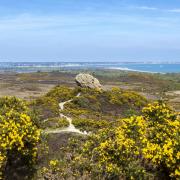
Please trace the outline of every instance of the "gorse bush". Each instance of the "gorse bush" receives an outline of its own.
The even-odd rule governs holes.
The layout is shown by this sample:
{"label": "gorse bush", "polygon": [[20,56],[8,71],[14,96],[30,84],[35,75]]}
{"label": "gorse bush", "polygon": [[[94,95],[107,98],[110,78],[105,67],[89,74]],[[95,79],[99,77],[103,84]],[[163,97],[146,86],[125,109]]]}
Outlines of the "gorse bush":
{"label": "gorse bush", "polygon": [[[59,114],[59,103],[70,99],[75,97],[77,95],[78,91],[78,89],[72,89],[68,87],[62,86],[57,86],[55,87],[45,95],[36,99],[36,100],[30,103],[31,110],[32,109],[36,109],[34,110],[38,111],[40,121],[42,122],[42,121],[50,118],[54,118],[58,116]],[[41,122],[40,125],[41,127]]]}
{"label": "gorse bush", "polygon": [[[97,91],[92,89],[80,88],[71,89],[67,87],[57,86],[44,96],[36,100],[36,104],[37,109],[42,109],[41,116],[44,123],[41,127],[45,128],[48,127],[53,128],[66,127],[69,123],[59,118],[59,103],[73,99],[66,104],[64,110],[60,112],[72,118],[74,126],[82,131],[87,131],[91,135],[85,136],[73,136],[74,141],[66,144],[63,139],[62,148],[57,149],[57,155],[53,155],[51,159],[56,159],[57,161],[52,161],[49,165],[43,166],[43,176],[48,179],[54,178],[55,179],[79,179],[81,178],[88,179],[166,179],[171,178],[178,179],[180,176],[179,166],[180,162],[180,138],[180,122],[179,115],[164,103],[160,101],[149,104],[145,98],[137,93],[116,88],[106,91]],[[54,141],[49,141],[50,147],[54,142],[56,149],[60,138]],[[78,97],[76,96],[79,92],[82,94]],[[3,162],[4,156],[0,156]]]}
{"label": "gorse bush", "polygon": [[[35,101],[30,103],[31,108],[37,111],[39,115],[40,122],[47,119],[57,117],[59,114],[59,103],[72,99],[73,101],[66,104],[65,108],[63,113],[73,116],[77,116],[83,114],[87,115],[92,115],[91,119],[98,114],[99,116],[103,115],[112,116],[119,116],[123,117],[128,115],[127,110],[131,108],[131,112],[136,111],[138,115],[138,113],[143,106],[148,102],[144,97],[133,92],[128,91],[124,91],[118,88],[114,88],[108,91],[98,91],[94,89],[82,88],[75,88],[73,89],[68,87],[62,86],[56,86],[49,92],[45,95],[41,97],[36,99]],[[78,93],[82,94],[80,96],[76,97]]]}
{"label": "gorse bush", "polygon": [[153,164],[159,167],[168,172],[171,177],[180,177],[180,123],[180,119],[179,114],[173,111],[163,103],[161,102],[155,102],[155,103],[151,105],[149,104],[145,109],[144,107],[143,112],[144,118],[146,122],[146,135],[142,140],[143,147],[142,152],[144,158],[149,159],[151,160]]}
{"label": "gorse bush", "polygon": [[74,89],[64,86],[56,86],[56,87],[51,90],[51,91],[46,94],[46,97],[51,97],[53,99],[57,100],[59,102],[61,101],[62,102],[70,99],[77,95],[78,89]]}
{"label": "gorse bush", "polygon": [[14,97],[2,97],[4,98],[0,98],[0,111],[1,115],[3,115],[7,113],[8,112],[13,109],[15,111],[22,112],[27,111],[27,105],[26,107],[24,101],[20,101],[18,98]]}
{"label": "gorse bush", "polygon": [[140,107],[144,106],[147,102],[147,101],[144,97],[140,95],[135,92],[131,91],[127,91],[127,90],[125,91],[119,88],[115,88],[117,87],[114,88],[110,91],[106,92],[108,93],[109,100],[112,104],[116,104],[122,106],[120,105],[127,104],[129,106],[135,106]]}
{"label": "gorse bush", "polygon": [[[142,116],[132,116],[132,117],[120,120],[116,128],[112,129],[107,128],[102,130],[98,133],[91,136],[89,140],[85,144],[82,150],[83,152],[80,156],[76,158],[81,168],[83,167],[83,171],[89,171],[92,177],[101,176],[101,178],[106,178],[110,179],[118,177],[132,179],[145,179],[154,178],[159,176],[163,179],[163,175],[178,179],[180,176],[180,171],[179,167],[180,161],[180,138],[180,122],[179,115],[162,102],[156,102],[149,105],[142,110]],[[90,162],[88,167],[86,162]]]}
{"label": "gorse bush", "polygon": [[[121,117],[125,117],[129,116],[129,113],[134,113],[139,114],[141,109],[147,104],[147,102],[146,98],[134,92],[130,91],[126,91],[119,88],[112,88],[112,90],[104,91],[99,91],[91,89],[83,88],[79,90],[81,92],[81,96],[79,97],[74,98],[72,102],[66,105],[66,109],[68,112],[73,112],[82,110],[86,110],[90,112],[92,114],[90,115],[97,114],[97,112],[100,116],[103,115]],[[71,113],[71,116],[75,114]],[[127,110],[132,110],[128,112]]]}
{"label": "gorse bush", "polygon": [[72,120],[74,121],[72,122],[76,128],[77,128],[83,131],[91,132],[95,132],[100,129],[110,127],[111,123],[110,125],[110,122],[103,120],[97,120],[89,119],[77,118]]}
{"label": "gorse bush", "polygon": [[0,170],[1,174],[0,176],[2,179],[4,171],[6,167],[6,166],[13,156],[16,156],[16,158],[21,157],[19,158],[26,159],[27,164],[33,164],[33,162],[35,162],[37,155],[37,144],[40,138],[40,131],[33,123],[30,116],[28,114],[28,109],[24,101],[18,99],[14,97],[5,97],[0,99]]}

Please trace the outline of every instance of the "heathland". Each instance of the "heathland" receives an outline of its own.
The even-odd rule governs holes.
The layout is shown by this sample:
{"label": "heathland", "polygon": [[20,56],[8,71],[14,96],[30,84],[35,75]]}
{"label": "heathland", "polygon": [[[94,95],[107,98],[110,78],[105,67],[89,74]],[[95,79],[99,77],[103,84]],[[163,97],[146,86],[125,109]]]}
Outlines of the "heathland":
{"label": "heathland", "polygon": [[74,80],[75,76],[82,71],[74,70],[71,71],[38,72],[36,73],[2,73],[0,76],[0,131],[1,135],[0,140],[0,178],[8,179],[83,179],[180,179],[180,120],[179,116],[180,106],[180,74],[176,73],[172,74],[156,74],[132,72],[128,72],[116,70],[103,70],[85,71],[98,78],[104,89],[94,89],[78,87]]}

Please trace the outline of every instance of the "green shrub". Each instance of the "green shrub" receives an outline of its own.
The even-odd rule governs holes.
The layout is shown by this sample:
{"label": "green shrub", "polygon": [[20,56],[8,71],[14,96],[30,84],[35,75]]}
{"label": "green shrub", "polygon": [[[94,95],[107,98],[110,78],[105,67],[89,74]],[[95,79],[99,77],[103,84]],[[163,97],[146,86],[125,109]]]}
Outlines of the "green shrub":
{"label": "green shrub", "polygon": [[100,114],[116,116],[123,116],[121,117],[127,116],[128,111],[131,109],[131,112],[135,112],[138,114],[144,105],[147,104],[147,100],[142,96],[134,92],[122,90],[118,88],[113,88],[112,90],[106,91],[98,91],[91,89],[82,89],[81,92],[81,96],[79,97],[75,97],[71,103],[66,104],[66,110],[71,111],[87,110],[93,114],[99,113]]}
{"label": "green shrub", "polygon": [[54,87],[51,91],[46,94],[46,97],[49,97],[56,100],[59,104],[59,102],[63,102],[70,99],[74,98],[77,94],[78,93],[78,89],[72,89],[68,87],[62,86],[58,86]]}
{"label": "green shrub", "polygon": [[62,128],[67,127],[69,126],[69,122],[64,118],[60,118],[58,121],[58,128]]}
{"label": "green shrub", "polygon": [[147,102],[147,100],[142,96],[132,91],[122,90],[118,88],[113,88],[112,91],[107,91],[110,103],[119,105],[121,106],[126,104],[131,107],[134,107],[132,106],[139,108],[144,106]]}
{"label": "green shrub", "polygon": [[54,118],[50,118],[46,120],[44,120],[46,121],[42,123],[42,127],[43,129],[48,128],[54,128],[52,129],[61,128],[68,127],[69,123],[65,118],[56,117]]}
{"label": "green shrub", "polygon": [[110,123],[104,120],[99,120],[85,119],[75,118],[77,119],[73,119],[73,123],[75,126],[77,128],[83,131],[92,132],[96,132],[100,129],[105,128],[111,125],[110,124]]}

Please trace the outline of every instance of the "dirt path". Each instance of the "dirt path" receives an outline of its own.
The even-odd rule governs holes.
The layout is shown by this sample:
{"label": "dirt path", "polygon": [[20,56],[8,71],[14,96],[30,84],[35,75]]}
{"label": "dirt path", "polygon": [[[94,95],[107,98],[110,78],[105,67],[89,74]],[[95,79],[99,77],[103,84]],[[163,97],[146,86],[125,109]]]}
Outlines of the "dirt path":
{"label": "dirt path", "polygon": [[[60,116],[61,118],[65,118],[69,123],[69,126],[65,128],[49,129],[45,130],[44,133],[51,134],[61,133],[65,132],[69,132],[81,134],[85,135],[89,134],[85,131],[83,132],[76,128],[72,123],[72,118],[69,117],[64,115],[65,114],[61,113],[64,109],[64,105],[67,103],[71,102],[73,99],[70,99],[70,100],[63,102],[59,103]],[[78,93],[76,97],[79,97],[80,95],[80,93]]]}

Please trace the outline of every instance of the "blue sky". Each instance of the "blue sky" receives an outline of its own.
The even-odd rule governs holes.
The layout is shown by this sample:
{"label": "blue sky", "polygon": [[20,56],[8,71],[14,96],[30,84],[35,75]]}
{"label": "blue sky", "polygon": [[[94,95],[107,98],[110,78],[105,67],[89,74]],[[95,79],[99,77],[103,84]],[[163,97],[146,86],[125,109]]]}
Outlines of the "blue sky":
{"label": "blue sky", "polygon": [[0,3],[0,61],[173,61],[180,62],[180,0],[2,0]]}

